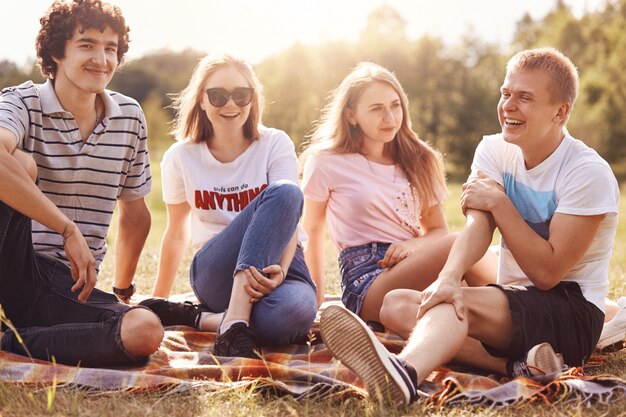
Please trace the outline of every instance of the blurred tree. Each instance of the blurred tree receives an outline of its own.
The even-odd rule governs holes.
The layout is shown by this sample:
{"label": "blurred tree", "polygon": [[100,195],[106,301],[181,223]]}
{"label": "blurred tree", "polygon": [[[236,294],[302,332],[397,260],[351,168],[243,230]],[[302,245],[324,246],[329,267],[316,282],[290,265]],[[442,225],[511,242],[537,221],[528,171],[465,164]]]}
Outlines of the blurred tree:
{"label": "blurred tree", "polygon": [[344,42],[336,42],[317,46],[307,46],[300,44],[295,44],[284,52],[261,62],[255,69],[260,80],[265,87],[266,107],[263,120],[265,125],[285,130],[299,149],[312,129],[314,121],[318,119],[329,90],[335,88],[351,67],[355,65],[357,61],[352,54],[350,45]]}
{"label": "blurred tree", "polygon": [[132,64],[122,68],[114,77],[108,88],[134,98],[141,103],[148,97],[153,90],[160,92],[161,88],[155,76],[151,73],[150,68],[136,64]]}
{"label": "blurred tree", "polygon": [[0,60],[0,88],[21,84],[25,79],[26,75],[23,71],[18,68],[16,64],[10,61],[6,60]]}
{"label": "blurred tree", "polygon": [[315,116],[313,110],[318,102],[316,87],[315,58],[315,48],[310,48],[301,44],[295,44],[278,56],[266,60],[256,67],[257,75],[265,87],[266,107],[263,120],[264,124],[284,130],[292,139],[296,145],[300,144],[311,122]]}
{"label": "blurred tree", "polygon": [[456,180],[464,180],[468,176],[475,148],[484,135],[500,132],[496,109],[500,94],[499,90],[503,79],[505,62],[497,46],[483,42],[473,32],[468,32],[454,51],[454,72],[456,76],[450,80],[448,95],[449,99],[446,108],[450,122],[444,133],[445,147],[441,146],[445,152],[449,177]]}
{"label": "blurred tree", "polygon": [[376,62],[387,67],[402,68],[409,52],[409,41],[406,35],[406,29],[407,23],[397,10],[388,5],[384,5],[371,12],[368,16],[366,25],[360,36],[356,52],[359,60],[364,60]]}
{"label": "blurred tree", "polygon": [[147,98],[151,91],[155,90],[161,97],[163,106],[170,105],[170,100],[166,95],[179,92],[186,86],[195,67],[200,59],[204,54],[193,50],[187,50],[180,52],[173,52],[164,50],[152,53],[123,65],[110,84],[109,88],[130,96],[141,102]]}
{"label": "blurred tree", "polygon": [[28,80],[33,80],[33,82],[38,83],[42,82],[43,78],[40,73],[38,68],[34,63],[30,65],[25,69],[20,68],[13,62],[6,60],[0,60],[0,89],[5,87],[18,85]]}
{"label": "blurred tree", "polygon": [[142,107],[145,113],[149,138],[149,150],[153,158],[160,160],[163,153],[174,141],[173,137],[169,134],[171,117],[170,112],[163,108],[161,95],[153,89],[142,103]]}

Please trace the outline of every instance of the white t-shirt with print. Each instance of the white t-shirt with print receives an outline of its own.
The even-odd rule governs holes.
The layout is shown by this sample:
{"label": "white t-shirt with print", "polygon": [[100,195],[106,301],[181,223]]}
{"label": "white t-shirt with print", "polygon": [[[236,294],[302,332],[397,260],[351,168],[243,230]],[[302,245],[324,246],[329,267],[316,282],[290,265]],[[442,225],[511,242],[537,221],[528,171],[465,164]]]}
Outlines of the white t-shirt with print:
{"label": "white t-shirt with print", "polygon": [[[526,168],[521,150],[518,146],[505,142],[501,134],[485,136],[477,148],[472,166],[472,177],[479,170],[503,186],[507,195],[527,224],[544,239],[548,240],[550,221],[555,213],[584,216],[606,214],[588,250],[562,280],[578,282],[584,297],[604,311],[605,297],[608,291],[608,270],[618,218],[619,200],[619,187],[608,163],[592,149],[566,133],[559,147],[543,162],[530,170]],[[519,266],[502,237],[499,264],[498,283],[510,285],[533,285]]]}
{"label": "white t-shirt with print", "polygon": [[293,143],[285,132],[272,128],[260,127],[260,138],[254,142],[232,162],[223,163],[215,159],[208,149],[206,142],[192,143],[183,141],[173,144],[165,153],[161,162],[163,199],[166,204],[178,204],[187,202],[191,208],[191,225],[192,243],[194,247],[200,247],[225,228],[249,203],[269,185],[279,180],[289,180],[298,185],[297,168],[297,160]]}

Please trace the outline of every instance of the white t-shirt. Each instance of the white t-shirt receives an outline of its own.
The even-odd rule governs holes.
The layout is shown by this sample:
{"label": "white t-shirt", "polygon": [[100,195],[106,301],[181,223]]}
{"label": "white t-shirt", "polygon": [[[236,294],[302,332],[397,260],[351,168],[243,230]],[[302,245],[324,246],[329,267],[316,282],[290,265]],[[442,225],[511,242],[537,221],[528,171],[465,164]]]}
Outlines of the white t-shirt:
{"label": "white t-shirt", "polygon": [[[530,170],[526,169],[521,149],[517,146],[504,141],[501,134],[485,136],[477,148],[472,166],[472,177],[479,170],[503,186],[507,195],[527,224],[544,239],[548,239],[550,222],[555,213],[586,216],[606,214],[588,250],[563,280],[577,282],[580,286],[584,297],[604,311],[604,300],[608,290],[608,267],[618,220],[619,198],[619,187],[609,165],[592,149],[566,133],[559,147],[543,162]],[[502,284],[530,286],[534,284],[525,276],[502,238],[499,263],[498,282]]]}
{"label": "white t-shirt", "polygon": [[166,151],[161,162],[163,199],[166,204],[179,204],[187,201],[191,208],[192,245],[199,248],[221,231],[259,194],[269,185],[279,180],[289,180],[298,185],[297,170],[297,160],[293,143],[285,132],[272,128],[260,127],[260,138],[254,142],[240,155],[233,162],[223,163],[215,159],[208,149],[206,142],[194,143],[181,141],[174,144]]}
{"label": "white t-shirt", "polygon": [[[363,155],[356,153],[343,154],[327,152],[322,152],[307,159],[304,168],[302,186],[304,195],[313,200],[327,203],[327,221],[330,238],[337,251],[373,242],[385,242],[390,243],[411,239],[421,235],[420,220],[421,203],[415,196],[407,179],[401,169],[395,165],[384,165],[369,161]],[[445,191],[440,187],[436,187],[438,200],[426,203],[428,207],[438,204],[445,198]]]}

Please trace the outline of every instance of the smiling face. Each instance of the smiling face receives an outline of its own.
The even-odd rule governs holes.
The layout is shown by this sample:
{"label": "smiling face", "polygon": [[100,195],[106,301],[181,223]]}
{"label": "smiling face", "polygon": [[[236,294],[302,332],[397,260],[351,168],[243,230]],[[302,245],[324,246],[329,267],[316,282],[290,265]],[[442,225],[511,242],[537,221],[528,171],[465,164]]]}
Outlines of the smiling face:
{"label": "smiling face", "polygon": [[86,29],[81,33],[80,28],[76,29],[71,39],[66,42],[63,58],[53,58],[57,65],[57,70],[54,77],[55,81],[55,88],[61,89],[65,92],[72,91],[86,93],[101,93],[109,83],[113,76],[118,65],[117,49],[118,35],[107,26],[103,32],[95,28]]}
{"label": "smiling face", "polygon": [[241,107],[236,104],[231,97],[223,107],[216,107],[211,104],[205,91],[210,88],[222,88],[232,93],[236,88],[247,88],[251,87],[244,76],[232,66],[228,66],[217,70],[209,76],[202,88],[203,91],[200,106],[205,112],[207,117],[211,123],[215,132],[226,131],[231,133],[235,130],[243,130],[243,127],[250,114],[251,103]]}
{"label": "smiling face", "polygon": [[563,135],[562,128],[570,108],[568,104],[555,100],[550,87],[551,79],[545,70],[537,69],[531,70],[521,69],[507,74],[501,89],[501,95],[498,105],[498,115],[505,141],[518,145],[524,151],[531,151],[537,149],[553,150],[554,144],[559,142]]}
{"label": "smiling face", "polygon": [[347,114],[348,122],[352,125],[357,125],[363,134],[364,147],[371,145],[379,146],[392,141],[395,137],[402,124],[403,116],[402,105],[399,95],[391,85],[383,82],[373,82],[364,89],[354,109],[349,109]]}

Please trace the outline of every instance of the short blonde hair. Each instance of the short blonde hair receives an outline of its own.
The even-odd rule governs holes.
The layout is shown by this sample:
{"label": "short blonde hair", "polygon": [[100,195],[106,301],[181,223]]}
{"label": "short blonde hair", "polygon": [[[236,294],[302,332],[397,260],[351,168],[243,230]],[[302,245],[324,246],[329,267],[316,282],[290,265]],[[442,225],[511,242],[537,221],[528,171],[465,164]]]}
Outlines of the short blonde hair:
{"label": "short blonde hair", "polygon": [[171,132],[177,140],[187,140],[194,143],[205,141],[213,137],[214,129],[204,110],[199,106],[205,92],[203,87],[210,76],[220,69],[231,67],[238,71],[246,80],[249,86],[254,89],[251,105],[250,113],[243,127],[244,135],[247,139],[254,140],[258,139],[260,134],[258,128],[261,123],[264,103],[263,90],[262,86],[249,64],[237,57],[227,54],[218,54],[207,56],[200,60],[192,75],[188,85],[174,99],[173,107],[176,113]]}
{"label": "short blonde hair", "polygon": [[513,56],[508,62],[506,68],[506,73],[509,74],[521,70],[528,70],[541,69],[547,72],[551,80],[550,84],[552,91],[552,99],[555,101],[560,101],[568,103],[572,108],[576,100],[578,92],[579,78],[578,70],[569,58],[559,51],[553,48],[541,48],[522,51]]}

